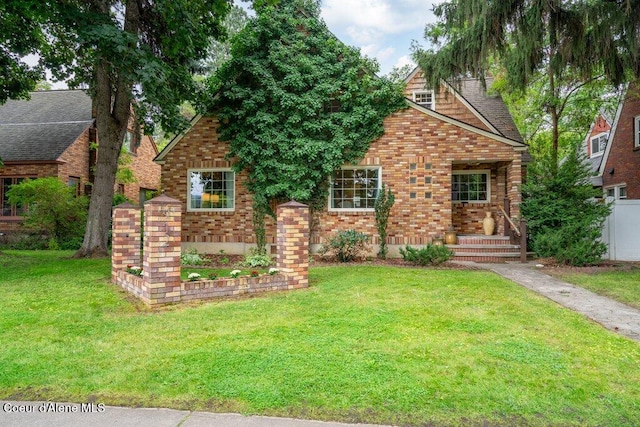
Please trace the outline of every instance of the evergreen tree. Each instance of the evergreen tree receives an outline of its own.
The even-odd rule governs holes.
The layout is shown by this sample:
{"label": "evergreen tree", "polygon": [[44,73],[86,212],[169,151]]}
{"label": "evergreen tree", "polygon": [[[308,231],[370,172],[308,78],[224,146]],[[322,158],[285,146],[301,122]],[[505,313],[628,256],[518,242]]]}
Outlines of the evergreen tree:
{"label": "evergreen tree", "polygon": [[568,98],[576,90],[601,75],[616,85],[626,80],[626,71],[640,75],[638,63],[638,32],[640,28],[640,19],[637,13],[638,0],[615,2],[604,0],[595,1],[543,0],[526,1],[478,0],[454,0],[437,5],[433,10],[440,19],[438,23],[427,26],[425,33],[436,48],[430,50],[414,49],[414,56],[434,88],[438,87],[440,80],[458,78],[469,73],[483,78],[495,58],[504,67],[509,90],[524,90],[532,79],[541,73],[547,77],[545,104],[538,106],[550,116],[552,137],[552,154],[557,159],[559,143],[559,124]]}
{"label": "evergreen tree", "polygon": [[601,190],[594,188],[590,180],[591,173],[585,158],[575,148],[563,160],[555,171],[552,167],[553,157],[548,155],[539,157],[528,169],[528,181],[523,186],[523,201],[521,205],[522,214],[526,217],[531,240],[532,248],[538,256],[555,258],[559,262],[578,266],[596,263],[606,251],[606,245],[600,241],[604,221],[611,211],[611,206],[601,199]]}

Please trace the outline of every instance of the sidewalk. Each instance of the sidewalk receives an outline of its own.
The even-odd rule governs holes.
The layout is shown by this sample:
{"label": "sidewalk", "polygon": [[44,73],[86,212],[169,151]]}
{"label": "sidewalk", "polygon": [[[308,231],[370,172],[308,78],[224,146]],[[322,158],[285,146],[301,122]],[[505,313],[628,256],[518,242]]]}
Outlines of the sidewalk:
{"label": "sidewalk", "polygon": [[640,310],[631,307],[587,290],[554,278],[544,273],[544,269],[536,267],[534,263],[526,263],[512,262],[503,264],[474,264],[474,266],[490,270],[554,301],[561,305],[580,313],[613,331],[636,341],[640,342]]}
{"label": "sidewalk", "polygon": [[[207,426],[226,427],[346,427],[350,426],[369,427],[375,426],[366,424],[350,424],[303,420],[276,417],[256,416],[249,417],[238,414],[223,414],[165,409],[129,408],[74,403],[22,402],[0,401],[0,425],[15,427],[136,427],[143,426],[166,427],[203,427]],[[16,412],[21,409],[30,412]]]}

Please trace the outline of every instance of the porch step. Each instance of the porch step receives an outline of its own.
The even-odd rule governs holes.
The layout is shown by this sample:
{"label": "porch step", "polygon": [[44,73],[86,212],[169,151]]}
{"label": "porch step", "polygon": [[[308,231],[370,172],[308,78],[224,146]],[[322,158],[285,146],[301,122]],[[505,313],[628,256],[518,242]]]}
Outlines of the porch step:
{"label": "porch step", "polygon": [[520,260],[520,246],[511,244],[508,236],[461,235],[457,237],[457,245],[446,245],[455,252],[451,260],[463,261],[486,262],[494,262],[498,263],[510,261],[516,261]]}

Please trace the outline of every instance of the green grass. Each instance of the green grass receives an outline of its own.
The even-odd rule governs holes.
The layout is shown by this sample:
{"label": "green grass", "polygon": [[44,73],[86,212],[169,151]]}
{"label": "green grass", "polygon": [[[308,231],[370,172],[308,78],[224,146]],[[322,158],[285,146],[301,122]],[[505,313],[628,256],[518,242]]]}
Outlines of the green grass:
{"label": "green grass", "polygon": [[498,425],[633,425],[640,417],[640,346],[491,273],[482,271],[434,270],[369,266],[312,268],[310,289],[255,298],[198,304],[150,311],[109,283],[109,261],[63,259],[69,252],[9,252],[0,257],[0,367],[0,399],[49,399],[59,401],[94,401],[117,405],[137,405],[225,411],[343,421],[411,425],[477,425],[485,422]]}
{"label": "green grass", "polygon": [[582,287],[600,295],[609,297],[618,301],[640,309],[640,268],[637,267],[633,268],[625,269],[614,271],[608,271],[593,273],[569,273],[555,274],[561,279]]}

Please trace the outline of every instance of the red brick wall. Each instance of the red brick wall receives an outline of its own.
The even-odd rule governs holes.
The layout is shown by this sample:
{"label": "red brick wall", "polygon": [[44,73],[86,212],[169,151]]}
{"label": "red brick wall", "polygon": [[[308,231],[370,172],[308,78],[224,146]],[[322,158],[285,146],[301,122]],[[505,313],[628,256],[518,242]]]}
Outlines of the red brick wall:
{"label": "red brick wall", "polygon": [[[482,129],[489,130],[487,126],[470,110],[454,95],[456,94],[443,86],[436,95],[435,106],[435,111]],[[426,80],[421,72],[417,72],[407,83],[405,90],[405,95],[408,99],[413,100],[413,91],[425,91]]]}
{"label": "red brick wall", "polygon": [[[452,212],[458,217],[454,223],[460,233],[474,233],[480,231],[480,222],[489,206],[485,204],[451,205],[451,168],[468,167],[475,170],[490,170],[492,178],[491,209],[496,219],[496,205],[502,202],[506,192],[512,201],[512,216],[517,218],[520,199],[521,169],[521,154],[508,145],[429,116],[412,108],[408,108],[385,118],[385,134],[371,145],[370,149],[360,165],[381,165],[383,181],[391,188],[396,198],[388,226],[389,244],[427,244],[435,235],[444,233],[452,223]],[[214,118],[201,118],[177,145],[166,155],[162,176],[162,186],[167,195],[182,201],[183,221],[182,230],[183,244],[196,243],[253,243],[251,197],[242,183],[247,177],[243,174],[236,174],[236,206],[234,212],[209,213],[186,212],[187,182],[187,170],[191,168],[230,168],[230,163],[224,159],[228,145],[219,141],[216,132],[217,123]],[[372,236],[377,236],[374,212],[340,213],[324,211],[313,220],[314,236],[312,243],[317,243],[336,229],[355,228]],[[267,219],[268,243],[273,243],[275,224]],[[425,192],[431,192],[431,199],[425,199]],[[412,176],[417,178],[415,184],[409,184]],[[427,176],[431,178],[431,184],[424,183]],[[416,170],[410,170],[410,165],[416,163]],[[416,193],[416,199],[409,198],[412,192]],[[432,169],[425,169],[425,164],[430,164]]]}
{"label": "red brick wall", "polygon": [[[442,235],[452,223],[459,233],[476,233],[481,229],[480,222],[489,206],[485,203],[453,204],[451,200],[451,169],[463,169],[462,164],[473,164],[466,169],[491,170],[491,211],[496,212],[496,205],[504,200],[504,183],[500,189],[496,178],[498,164],[503,175],[506,168],[511,168],[513,176],[506,187],[512,202],[512,215],[517,217],[519,202],[521,155],[505,144],[430,117],[414,109],[410,108],[393,114],[385,119],[385,134],[371,145],[370,150],[360,164],[365,165],[381,165],[383,180],[395,195],[395,202],[388,225],[389,244],[427,244],[436,235]],[[320,216],[320,237],[337,229],[355,228],[373,236],[377,236],[374,212],[351,213],[323,212]],[[416,184],[409,184],[412,176],[416,177]],[[431,184],[424,184],[427,176],[431,177]],[[425,199],[425,192],[431,192],[431,199]],[[411,163],[417,164],[414,171],[410,170]],[[425,164],[431,164],[431,170],[425,169]],[[416,199],[411,199],[411,193],[416,193]],[[453,221],[454,211],[458,218]]]}
{"label": "red brick wall", "polygon": [[[183,219],[182,224],[183,233],[182,237],[183,243],[230,243],[240,245],[255,243],[252,224],[252,200],[250,194],[242,183],[247,179],[246,173],[236,174],[235,182],[236,198],[234,212],[187,212],[187,177],[188,169],[197,168],[231,168],[231,162],[224,160],[228,147],[227,143],[219,141],[216,130],[218,125],[217,119],[203,116],[166,157],[166,161],[162,168],[162,187],[167,195],[182,202]],[[266,218],[267,243],[275,245],[275,222],[270,216]]]}
{"label": "red brick wall", "polygon": [[[626,184],[628,199],[640,199],[640,148],[634,147],[634,117],[640,116],[640,90],[634,85],[630,85],[627,95],[618,120],[613,141],[610,141],[611,146],[603,174],[603,187],[615,186]],[[614,174],[609,173],[611,169],[615,169]]]}
{"label": "red brick wall", "polygon": [[63,162],[59,167],[57,176],[64,182],[67,183],[70,177],[76,177],[80,178],[80,194],[84,194],[85,184],[89,179],[89,129],[86,129],[62,154],[58,160]]}
{"label": "red brick wall", "polygon": [[139,193],[141,188],[152,190],[159,190],[161,166],[152,161],[157,154],[157,150],[152,138],[147,135],[143,135],[139,146],[134,154],[132,154],[132,162],[128,167],[133,171],[136,182],[123,185],[125,189],[124,193],[127,198],[135,203],[139,203]]}
{"label": "red brick wall", "polygon": [[611,127],[602,115],[598,115],[596,119],[593,127],[586,140],[586,146],[587,144],[586,150],[588,156],[591,156],[592,150],[591,142],[591,138],[602,133],[610,131]]}
{"label": "red brick wall", "polygon": [[[58,170],[58,164],[52,163],[47,163],[43,164],[5,164],[4,167],[0,168],[0,177],[31,177],[36,178],[52,176],[57,176]],[[4,233],[16,231],[20,228],[20,217],[4,217],[0,216],[0,232]]]}

